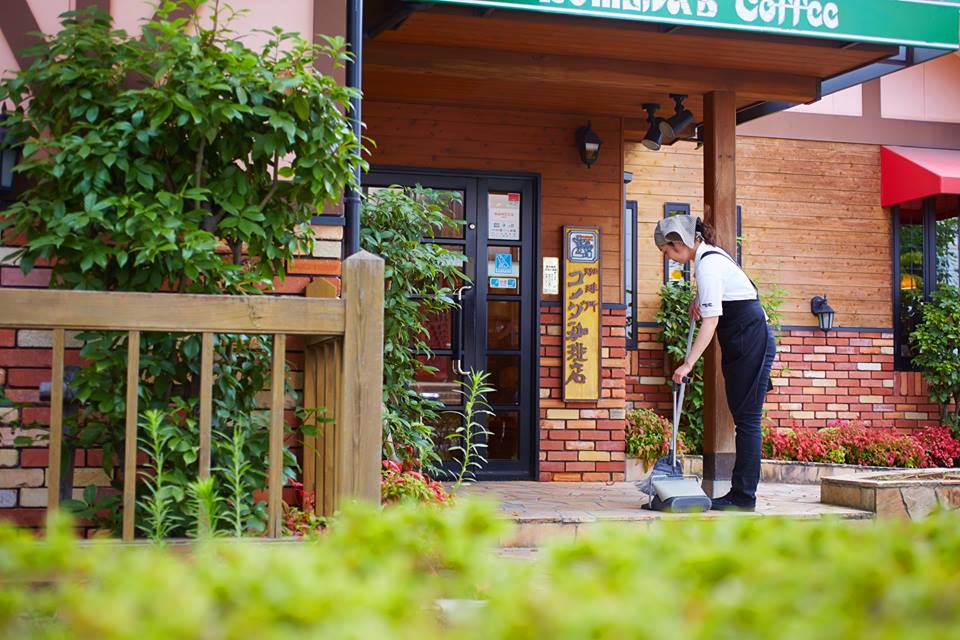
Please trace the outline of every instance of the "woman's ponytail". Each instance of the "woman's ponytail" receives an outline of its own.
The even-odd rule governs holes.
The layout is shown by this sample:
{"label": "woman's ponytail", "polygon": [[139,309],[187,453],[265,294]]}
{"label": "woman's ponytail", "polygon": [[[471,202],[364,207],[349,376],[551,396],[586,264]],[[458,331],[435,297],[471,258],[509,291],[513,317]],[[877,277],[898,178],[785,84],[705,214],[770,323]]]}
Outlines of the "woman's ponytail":
{"label": "woman's ponytail", "polygon": [[716,244],[716,235],[714,227],[708,223],[702,222],[698,217],[696,225],[696,232],[702,236],[705,242],[712,245]]}

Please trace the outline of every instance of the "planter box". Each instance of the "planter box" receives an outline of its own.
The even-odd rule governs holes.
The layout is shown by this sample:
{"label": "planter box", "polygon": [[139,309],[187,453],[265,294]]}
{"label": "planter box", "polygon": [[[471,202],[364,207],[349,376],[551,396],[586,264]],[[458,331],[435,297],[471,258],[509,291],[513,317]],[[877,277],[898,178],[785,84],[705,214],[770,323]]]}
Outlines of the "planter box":
{"label": "planter box", "polygon": [[[820,484],[824,478],[840,475],[850,476],[881,472],[903,471],[895,468],[807,462],[799,462],[775,460],[763,460],[761,466],[761,482],[781,484]],[[702,477],[702,456],[683,456],[684,471]]]}
{"label": "planter box", "polygon": [[821,486],[821,502],[834,505],[845,506],[874,512],[879,517],[917,520],[924,517],[937,507],[948,509],[960,509],[960,469],[901,469],[894,471],[825,478]]}
{"label": "planter box", "polygon": [[625,465],[625,481],[630,482],[642,482],[650,475],[653,465],[648,469],[644,467],[640,460],[632,458],[626,458]]}

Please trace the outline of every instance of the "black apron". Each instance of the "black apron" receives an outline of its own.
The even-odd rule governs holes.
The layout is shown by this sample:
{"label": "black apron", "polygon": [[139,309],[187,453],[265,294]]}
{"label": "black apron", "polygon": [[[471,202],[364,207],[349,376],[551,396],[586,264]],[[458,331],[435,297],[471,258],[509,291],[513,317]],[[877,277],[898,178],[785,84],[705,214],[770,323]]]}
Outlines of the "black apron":
{"label": "black apron", "polygon": [[[759,300],[759,293],[755,284],[751,280],[758,297],[752,300],[722,302],[723,313],[720,317],[716,332],[721,351],[723,371],[728,405],[734,418],[758,410],[757,403],[761,408],[766,392],[772,390],[768,360],[771,351],[775,352],[775,340]],[[720,255],[736,263],[727,255],[718,251],[707,251],[701,256],[701,260],[710,255]]]}

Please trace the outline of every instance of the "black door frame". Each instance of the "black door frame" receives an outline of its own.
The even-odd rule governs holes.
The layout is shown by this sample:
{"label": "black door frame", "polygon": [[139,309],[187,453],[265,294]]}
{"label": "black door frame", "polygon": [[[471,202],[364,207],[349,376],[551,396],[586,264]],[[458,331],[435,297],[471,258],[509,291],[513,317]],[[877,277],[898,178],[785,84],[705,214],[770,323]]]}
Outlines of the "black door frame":
{"label": "black door frame", "polygon": [[[364,177],[363,185],[378,186],[397,184],[411,186],[418,183],[431,188],[464,190],[466,200],[474,199],[477,230],[466,229],[463,240],[452,240],[448,242],[472,244],[477,247],[476,276],[479,272],[481,260],[485,264],[488,243],[485,224],[487,202],[483,195],[489,190],[514,190],[529,191],[529,219],[522,218],[521,241],[495,241],[496,245],[521,247],[521,267],[529,273],[529,286],[526,291],[521,287],[521,351],[530,351],[529,357],[521,359],[521,380],[527,380],[527,385],[521,384],[520,411],[526,414],[528,436],[518,443],[519,461],[493,460],[477,477],[481,480],[537,480],[539,476],[540,404],[540,330],[541,280],[539,276],[540,242],[541,176],[534,173],[457,170],[374,165]],[[498,294],[489,294],[485,285],[475,291],[464,304],[464,319],[472,318],[477,326],[486,326],[486,302]],[[485,331],[474,331],[475,341],[464,347],[476,364],[479,353],[487,353]],[[465,217],[469,215],[465,206]]]}

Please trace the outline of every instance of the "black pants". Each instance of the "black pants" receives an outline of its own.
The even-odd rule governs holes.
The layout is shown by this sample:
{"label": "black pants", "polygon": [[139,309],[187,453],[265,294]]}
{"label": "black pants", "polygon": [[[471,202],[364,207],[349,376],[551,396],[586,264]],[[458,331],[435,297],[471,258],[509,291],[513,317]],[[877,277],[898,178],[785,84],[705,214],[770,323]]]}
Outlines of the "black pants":
{"label": "black pants", "polygon": [[732,477],[732,490],[735,496],[755,499],[760,476],[762,435],[761,421],[764,399],[769,388],[772,365],[776,355],[776,342],[758,300],[723,302],[723,312],[718,325],[717,334],[722,356],[722,369],[725,380],[726,398],[735,423],[736,456]]}

